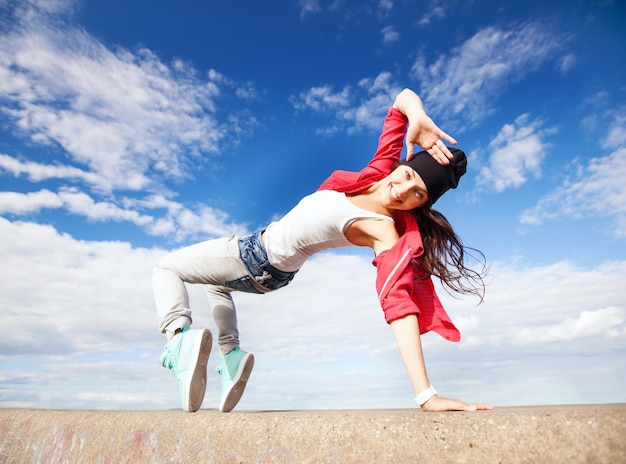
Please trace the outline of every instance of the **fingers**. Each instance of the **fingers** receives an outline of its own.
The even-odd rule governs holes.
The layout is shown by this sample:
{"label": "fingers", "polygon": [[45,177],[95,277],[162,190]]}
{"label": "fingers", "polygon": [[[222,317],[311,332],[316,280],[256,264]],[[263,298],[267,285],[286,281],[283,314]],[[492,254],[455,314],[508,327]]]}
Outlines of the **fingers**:
{"label": "fingers", "polygon": [[439,164],[446,165],[450,163],[449,160],[453,158],[452,154],[441,139],[438,139],[435,143],[431,148],[426,150]]}
{"label": "fingers", "polygon": [[422,405],[422,410],[426,412],[462,411],[471,412],[479,410],[489,410],[493,409],[491,406],[467,402],[456,399],[451,399],[437,396],[433,396],[429,401]]}
{"label": "fingers", "polygon": [[465,403],[464,411],[471,411],[471,412],[479,410],[491,410],[494,408],[492,407],[487,405],[471,403]]}
{"label": "fingers", "polygon": [[409,161],[413,158],[414,154],[414,144],[407,140],[407,153],[406,160]]}
{"label": "fingers", "polygon": [[415,157],[415,144],[419,145],[437,161],[440,165],[447,165],[453,157],[453,155],[445,144],[444,140],[453,144],[457,144],[456,140],[448,134],[442,131],[429,119],[432,125],[428,131],[422,130],[420,131],[418,126],[409,126],[406,137],[407,155],[406,160],[408,161]]}
{"label": "fingers", "polygon": [[[449,160],[453,156],[441,141],[438,142],[442,145],[435,144],[430,148],[424,150],[428,153],[440,164],[444,165],[449,164]],[[407,146],[407,153],[406,160],[409,161],[415,156],[414,147],[412,143]]]}
{"label": "fingers", "polygon": [[453,157],[453,155],[446,145],[442,139],[444,139],[453,144],[457,144],[456,140],[448,134],[440,130],[433,133],[435,140],[433,144],[430,148],[426,150],[438,163],[443,165],[447,165]]}
{"label": "fingers", "polygon": [[452,137],[446,133],[442,131],[441,132],[439,137],[446,140],[454,145],[458,144],[457,143],[457,141]]}
{"label": "fingers", "polygon": [[476,406],[477,410],[492,410],[493,408],[492,406],[480,404],[477,404]]}
{"label": "fingers", "polygon": [[490,406],[482,404],[473,403],[469,402],[459,401],[460,406],[458,410],[467,411],[467,412],[471,412],[479,410],[490,410],[494,409]]}

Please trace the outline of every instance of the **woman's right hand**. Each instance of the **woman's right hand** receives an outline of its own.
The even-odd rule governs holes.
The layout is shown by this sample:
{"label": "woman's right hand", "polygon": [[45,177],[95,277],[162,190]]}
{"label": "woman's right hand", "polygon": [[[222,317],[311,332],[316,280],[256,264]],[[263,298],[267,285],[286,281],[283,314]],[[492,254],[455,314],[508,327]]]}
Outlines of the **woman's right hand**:
{"label": "woman's right hand", "polygon": [[421,409],[426,412],[462,411],[468,411],[468,412],[480,410],[489,410],[493,409],[491,406],[463,401],[462,400],[446,398],[435,395],[422,405]]}

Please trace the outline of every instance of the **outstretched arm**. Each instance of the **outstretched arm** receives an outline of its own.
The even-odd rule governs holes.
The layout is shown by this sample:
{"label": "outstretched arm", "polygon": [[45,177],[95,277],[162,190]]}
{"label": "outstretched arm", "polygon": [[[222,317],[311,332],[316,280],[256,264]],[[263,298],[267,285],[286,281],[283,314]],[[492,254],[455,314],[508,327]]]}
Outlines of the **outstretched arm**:
{"label": "outstretched arm", "polygon": [[[390,324],[414,392],[416,396],[428,389],[430,385],[427,375],[421,343],[421,339],[416,315],[410,315],[400,319],[394,320]],[[435,395],[421,405],[422,410],[429,412],[449,411],[453,410],[470,411],[492,409],[490,406],[466,402],[459,400],[446,398]]]}
{"label": "outstretched arm", "polygon": [[449,164],[449,159],[452,159],[453,155],[446,146],[442,139],[446,140],[453,144],[457,143],[455,139],[441,130],[424,111],[423,104],[420,98],[416,93],[409,89],[405,89],[398,94],[394,102],[393,107],[397,109],[405,115],[409,121],[406,138],[407,148],[407,160],[410,160],[414,154],[414,144],[419,145],[441,164]]}

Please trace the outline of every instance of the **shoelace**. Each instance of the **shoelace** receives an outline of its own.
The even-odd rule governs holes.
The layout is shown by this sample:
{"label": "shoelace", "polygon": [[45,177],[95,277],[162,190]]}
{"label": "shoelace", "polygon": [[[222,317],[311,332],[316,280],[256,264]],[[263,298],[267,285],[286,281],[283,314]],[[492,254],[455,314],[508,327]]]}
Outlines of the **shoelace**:
{"label": "shoelace", "polygon": [[172,354],[168,348],[169,347],[165,347],[163,353],[161,357],[161,364],[165,367],[175,372],[176,374],[176,364],[173,362],[172,358]]}
{"label": "shoelace", "polygon": [[228,375],[228,370],[224,368],[224,366],[225,365],[221,364],[215,368],[215,370],[221,377],[223,374],[225,370]]}
{"label": "shoelace", "polygon": [[225,366],[224,361],[221,361],[219,365],[215,368],[215,370],[223,379],[225,375],[229,381],[231,380],[230,375],[230,373],[227,367]]}

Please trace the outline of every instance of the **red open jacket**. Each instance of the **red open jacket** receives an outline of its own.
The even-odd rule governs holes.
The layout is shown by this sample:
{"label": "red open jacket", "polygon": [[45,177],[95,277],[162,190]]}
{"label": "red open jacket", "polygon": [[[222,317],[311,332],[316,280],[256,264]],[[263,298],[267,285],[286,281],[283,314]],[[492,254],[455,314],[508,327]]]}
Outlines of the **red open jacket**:
{"label": "red open jacket", "polygon": [[[411,260],[424,254],[421,236],[415,217],[411,211],[396,211],[394,218],[396,228],[400,236],[399,241],[390,249],[382,252],[376,256],[373,262],[377,269],[376,286],[379,300],[388,323],[411,314],[417,314],[420,333],[434,331],[449,341],[460,341],[460,334],[443,307],[437,295],[431,277],[423,275]],[[407,118],[395,108],[390,108],[384,123],[377,150],[373,158],[364,169],[358,172],[337,170],[323,182],[318,190],[333,190],[346,193],[358,193],[367,189],[373,184],[387,176],[398,163],[403,149],[408,122]]]}

